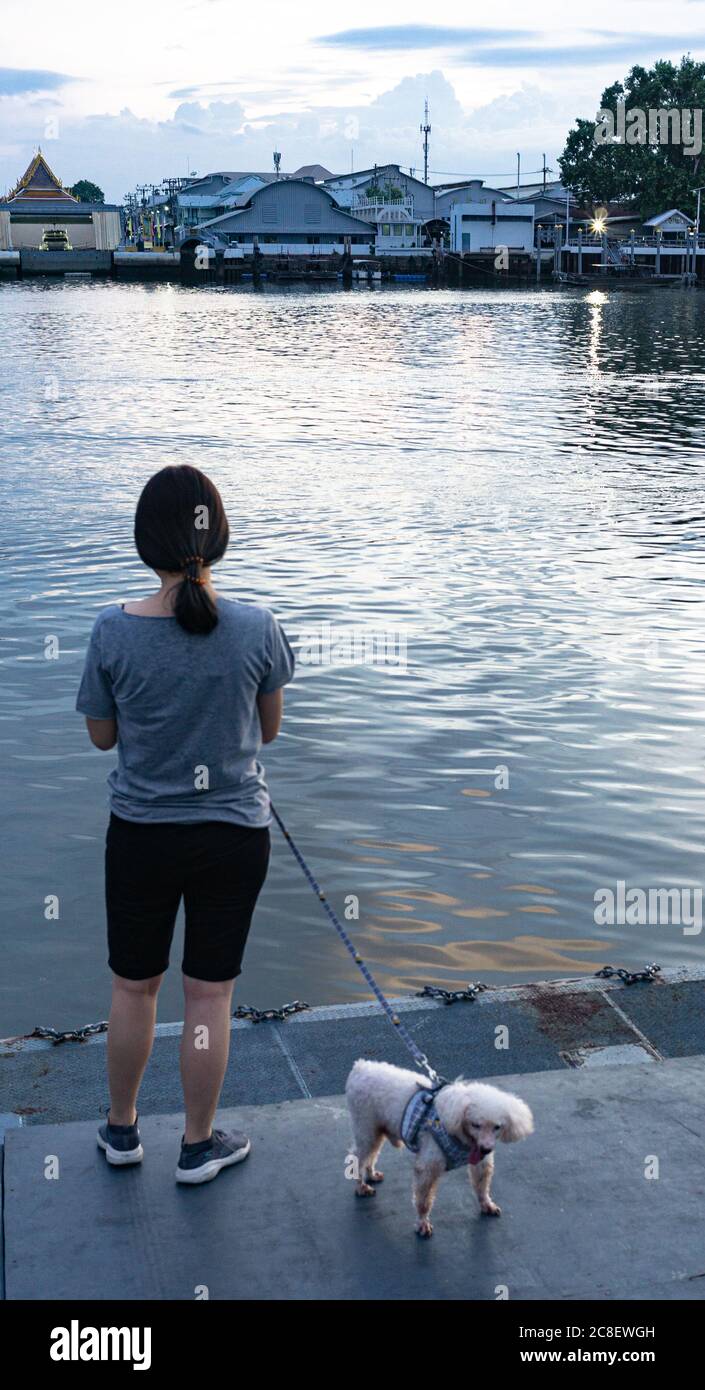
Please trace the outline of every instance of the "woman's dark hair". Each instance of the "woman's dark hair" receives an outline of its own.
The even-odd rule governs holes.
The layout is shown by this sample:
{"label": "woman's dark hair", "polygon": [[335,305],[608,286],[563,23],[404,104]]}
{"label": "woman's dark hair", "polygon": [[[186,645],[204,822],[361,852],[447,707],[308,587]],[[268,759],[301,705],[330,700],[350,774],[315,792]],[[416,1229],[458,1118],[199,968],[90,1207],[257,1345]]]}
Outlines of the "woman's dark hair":
{"label": "woman's dark hair", "polygon": [[218,489],[206,475],[190,465],[164,467],[149,480],[141,493],[135,514],[134,537],[139,556],[149,568],[173,573],[183,572],[183,580],[175,590],[174,614],[181,626],[189,632],[207,634],[217,625],[218,617],[216,607],[205,586],[199,582],[202,569],[217,562],[224,555],[229,539],[229,526]]}

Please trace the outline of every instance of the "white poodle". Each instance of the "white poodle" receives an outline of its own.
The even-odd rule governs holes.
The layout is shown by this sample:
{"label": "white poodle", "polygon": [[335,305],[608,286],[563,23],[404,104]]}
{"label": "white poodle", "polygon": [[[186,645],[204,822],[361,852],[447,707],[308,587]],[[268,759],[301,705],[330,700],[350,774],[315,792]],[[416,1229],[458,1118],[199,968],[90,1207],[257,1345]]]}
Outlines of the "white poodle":
{"label": "white poodle", "polygon": [[432,1235],[430,1215],[439,1179],[447,1169],[466,1164],[483,1213],[499,1217],[501,1208],[490,1197],[495,1141],[514,1142],[533,1132],[533,1117],[527,1105],[514,1095],[483,1083],[459,1079],[434,1092],[430,1082],[421,1074],[383,1062],[360,1059],[354,1064],[346,1084],[346,1097],[352,1123],[357,1196],[370,1198],[384,1175],[374,1166],[386,1138],[396,1148],[406,1145],[414,1154],[414,1199],[417,1215],[416,1233],[425,1238]]}

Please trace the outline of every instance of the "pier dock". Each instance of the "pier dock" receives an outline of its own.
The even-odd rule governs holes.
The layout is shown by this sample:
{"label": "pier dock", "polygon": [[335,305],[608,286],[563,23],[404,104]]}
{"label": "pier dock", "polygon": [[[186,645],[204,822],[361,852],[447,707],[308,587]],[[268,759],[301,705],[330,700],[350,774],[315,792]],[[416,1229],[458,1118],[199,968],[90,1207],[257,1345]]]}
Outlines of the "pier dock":
{"label": "pier dock", "polygon": [[[643,984],[591,978],[487,990],[472,1003],[444,1004],[416,997],[395,1001],[406,1025],[444,1075],[490,1079],[524,1097],[534,1110],[537,1131],[524,1145],[499,1146],[494,1192],[504,1212],[499,1222],[482,1218],[463,1171],[444,1177],[434,1212],[434,1239],[420,1243],[413,1233],[410,1155],[388,1149],[382,1156],[386,1179],[373,1201],[357,1202],[343,1170],[350,1136],[342,1091],[351,1062],[363,1055],[409,1064],[400,1041],[373,1003],[314,1009],[280,1022],[236,1022],[219,1123],[244,1125],[252,1137],[252,1157],[201,1188],[183,1189],[173,1182],[182,1124],[177,1059],[180,1024],[161,1025],[139,1103],[145,1162],[134,1169],[110,1169],[95,1145],[95,1128],[106,1106],[104,1034],[75,1045],[16,1040],[0,1043],[4,1105],[4,1266],[6,1299],[194,1299],[205,1285],[212,1299],[433,1300],[702,1299],[705,1294],[703,1195],[705,1191],[705,972],[682,969]],[[48,1156],[58,1158],[60,1181],[45,1177]]]}
{"label": "pier dock", "polygon": [[535,256],[512,252],[506,268],[497,269],[493,252],[462,254],[422,251],[400,252],[365,258],[337,255],[289,255],[224,253],[210,249],[197,267],[194,262],[194,245],[180,250],[140,250],[122,248],[112,251],[50,251],[28,250],[0,252],[0,276],[12,279],[38,277],[105,277],[120,281],[172,280],[190,285],[237,285],[243,283],[277,284],[290,282],[367,284],[422,284],[455,288],[474,285],[531,285],[539,277],[549,278],[553,259],[542,252],[540,266]]}

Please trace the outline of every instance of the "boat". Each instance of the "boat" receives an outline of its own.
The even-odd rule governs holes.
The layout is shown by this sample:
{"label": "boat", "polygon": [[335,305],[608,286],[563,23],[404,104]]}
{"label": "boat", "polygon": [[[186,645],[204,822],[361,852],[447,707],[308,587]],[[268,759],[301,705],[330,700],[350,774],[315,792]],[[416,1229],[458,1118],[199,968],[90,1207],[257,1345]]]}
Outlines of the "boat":
{"label": "boat", "polygon": [[680,275],[658,275],[650,273],[620,274],[612,273],[608,270],[591,273],[584,273],[557,271],[554,276],[555,283],[566,286],[614,291],[619,290],[639,291],[685,282],[686,277]]}
{"label": "boat", "polygon": [[40,251],[70,251],[73,249],[69,240],[67,232],[64,228],[45,228],[39,246]]}

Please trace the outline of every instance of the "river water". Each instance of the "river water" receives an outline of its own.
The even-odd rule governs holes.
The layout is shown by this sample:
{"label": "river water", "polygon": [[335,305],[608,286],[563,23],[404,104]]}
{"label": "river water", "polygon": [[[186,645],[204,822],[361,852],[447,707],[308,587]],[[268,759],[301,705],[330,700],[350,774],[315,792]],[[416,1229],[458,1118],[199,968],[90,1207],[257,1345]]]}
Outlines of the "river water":
{"label": "river water", "polygon": [[[703,426],[705,422],[705,299],[697,292],[338,290],[233,290],[42,281],[0,285],[3,522],[2,845],[4,894],[0,1035],[42,1025],[75,1026],[107,1015],[102,885],[107,773],[114,758],[91,749],[73,705],[90,625],[101,605],[141,595],[150,586],[131,542],[133,508],[143,482],[164,463],[196,463],[218,482],[231,518],[232,543],[218,576],[221,592],[272,606],[303,658],[287,699],[284,733],[265,756],[273,797],[384,988],[393,993],[478,979],[493,983],[592,973],[602,965],[699,964],[704,950],[696,922],[595,923],[595,894],[618,887],[675,888],[695,908],[705,837],[703,681]],[[366,989],[281,840],[252,932],[237,998],[264,1008],[298,998],[316,1004],[364,998]],[[178,938],[159,1010],[162,1020],[181,1018]]]}

